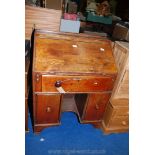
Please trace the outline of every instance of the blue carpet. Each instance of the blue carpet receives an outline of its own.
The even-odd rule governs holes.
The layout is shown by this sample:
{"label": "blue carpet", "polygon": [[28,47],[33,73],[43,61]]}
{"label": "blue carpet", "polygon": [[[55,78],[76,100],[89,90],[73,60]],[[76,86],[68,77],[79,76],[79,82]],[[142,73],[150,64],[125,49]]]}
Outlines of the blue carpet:
{"label": "blue carpet", "polygon": [[71,112],[64,112],[61,116],[61,125],[59,126],[51,127],[44,129],[41,133],[37,135],[32,132],[32,127],[31,122],[29,116],[29,128],[30,132],[26,134],[25,139],[25,155],[89,155],[87,154],[94,155],[128,155],[129,153],[129,134],[127,133],[115,134],[104,135],[102,131],[93,127],[92,125],[88,124],[80,124],[75,114]]}

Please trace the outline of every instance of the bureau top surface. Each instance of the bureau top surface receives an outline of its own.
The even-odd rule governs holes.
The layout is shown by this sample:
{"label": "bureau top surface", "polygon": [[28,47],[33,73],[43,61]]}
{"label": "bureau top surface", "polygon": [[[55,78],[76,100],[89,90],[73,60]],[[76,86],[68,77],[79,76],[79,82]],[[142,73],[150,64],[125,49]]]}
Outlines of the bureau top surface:
{"label": "bureau top surface", "polygon": [[117,72],[114,59],[112,52],[111,45],[109,40],[102,39],[99,37],[89,37],[84,35],[80,35],[66,34],[48,32],[36,31],[35,34],[34,50],[33,67],[33,71],[40,72],[49,72],[53,74],[101,74],[99,75],[106,74],[116,74]]}

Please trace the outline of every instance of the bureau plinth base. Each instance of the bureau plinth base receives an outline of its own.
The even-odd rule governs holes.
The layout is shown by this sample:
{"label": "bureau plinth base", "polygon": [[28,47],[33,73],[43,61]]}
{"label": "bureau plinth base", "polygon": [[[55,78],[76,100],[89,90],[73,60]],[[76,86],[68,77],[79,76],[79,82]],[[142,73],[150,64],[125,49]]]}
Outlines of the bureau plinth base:
{"label": "bureau plinth base", "polygon": [[[34,125],[34,126],[33,130],[35,134],[39,134],[40,132],[46,128],[54,126],[58,126],[62,124],[47,125],[43,124],[44,125]],[[80,124],[90,124],[95,128],[102,129],[102,123],[101,122],[97,122],[83,123],[83,122]],[[80,123],[80,122],[79,121],[79,123]]]}
{"label": "bureau plinth base", "polygon": [[[102,124],[101,125],[101,121],[95,122],[96,121],[90,122],[92,121],[85,121],[87,120],[83,121],[83,120],[80,116],[79,111],[78,111],[76,103],[74,98],[75,98],[76,95],[74,94],[67,94],[62,96],[63,100],[63,101],[61,105],[61,113],[64,112],[72,112],[76,115],[78,120],[77,119],[78,123],[85,124],[89,124],[93,125],[94,128],[101,128]],[[38,134],[44,129],[48,127],[57,126],[61,125],[61,114],[60,116],[60,121],[59,123],[47,124],[35,124],[33,129],[34,131],[34,133]],[[83,96],[82,94],[81,96]]]}
{"label": "bureau plinth base", "polygon": [[54,126],[58,126],[62,124],[60,123],[56,123],[58,124],[38,124],[34,125],[33,129],[34,133],[39,134],[43,129]]}
{"label": "bureau plinth base", "polygon": [[[58,124],[54,124],[48,125],[42,124],[44,125],[34,125],[33,130],[35,134],[40,134],[38,133],[42,132],[42,130],[44,130],[46,128],[54,126],[59,126],[62,124],[60,123]],[[102,123],[100,122],[93,122],[87,123],[89,122],[86,123],[80,122],[78,123],[85,124],[90,124],[95,128],[102,129]]]}

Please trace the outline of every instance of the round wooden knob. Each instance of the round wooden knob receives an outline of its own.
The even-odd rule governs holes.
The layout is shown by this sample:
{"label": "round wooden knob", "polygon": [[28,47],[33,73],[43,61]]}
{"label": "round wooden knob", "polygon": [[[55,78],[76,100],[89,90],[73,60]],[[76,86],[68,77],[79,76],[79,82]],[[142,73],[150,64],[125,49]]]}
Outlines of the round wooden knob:
{"label": "round wooden knob", "polygon": [[122,121],[122,125],[127,125],[126,121]]}
{"label": "round wooden knob", "polygon": [[55,86],[56,87],[61,87],[62,82],[60,81],[56,81]]}

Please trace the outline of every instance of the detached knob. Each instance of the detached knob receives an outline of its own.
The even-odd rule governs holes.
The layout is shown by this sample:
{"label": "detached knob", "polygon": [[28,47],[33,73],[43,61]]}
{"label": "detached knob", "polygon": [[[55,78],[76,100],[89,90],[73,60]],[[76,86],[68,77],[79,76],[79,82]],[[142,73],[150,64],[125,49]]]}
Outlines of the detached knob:
{"label": "detached knob", "polygon": [[55,86],[55,87],[59,88],[57,87],[61,87],[62,82],[60,81],[56,81]]}

